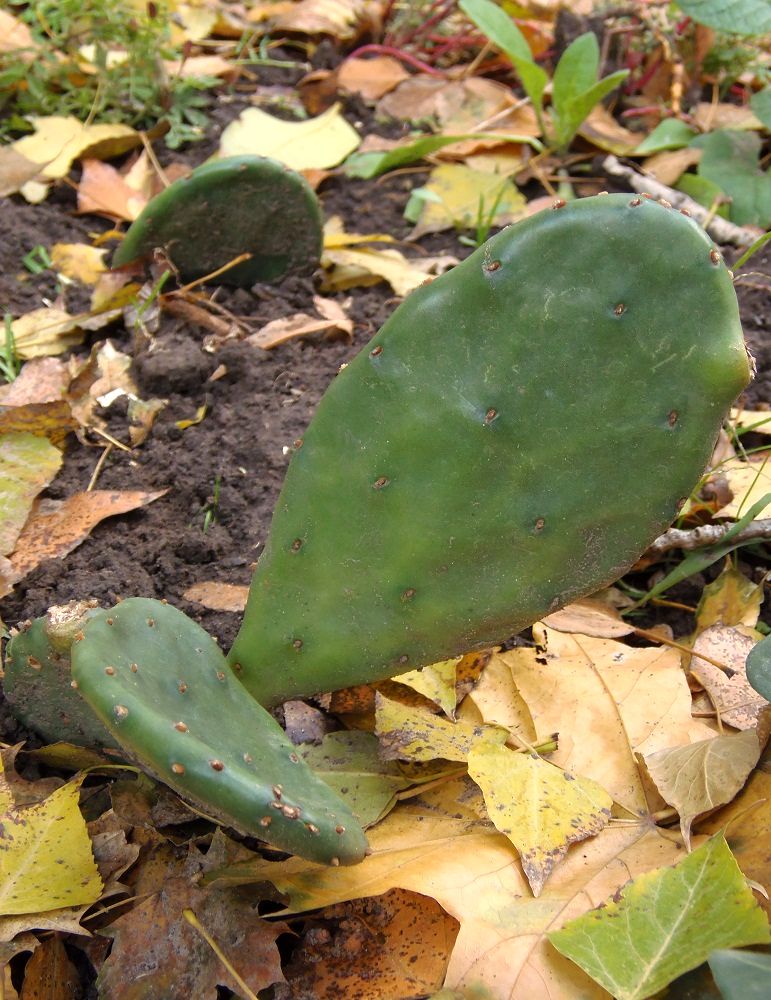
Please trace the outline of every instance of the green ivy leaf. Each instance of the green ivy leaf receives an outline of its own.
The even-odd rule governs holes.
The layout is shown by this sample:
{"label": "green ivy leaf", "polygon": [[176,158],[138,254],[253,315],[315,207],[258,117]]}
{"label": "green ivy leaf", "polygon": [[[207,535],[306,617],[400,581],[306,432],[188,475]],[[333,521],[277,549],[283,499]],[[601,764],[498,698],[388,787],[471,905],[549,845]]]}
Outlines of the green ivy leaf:
{"label": "green ivy leaf", "polygon": [[634,155],[648,155],[662,151],[682,148],[688,145],[696,134],[695,130],[679,119],[675,118],[668,118],[660,122],[646,138],[641,141],[634,151]]}
{"label": "green ivy leaf", "polygon": [[727,949],[713,952],[709,957],[708,961],[714,979],[723,996],[723,1000],[766,1000],[769,994],[769,985],[771,981],[771,955],[762,953]]}
{"label": "green ivy leaf", "polygon": [[732,200],[730,211],[730,219],[738,225],[754,224],[767,228],[771,225],[771,174],[761,169],[759,164],[761,147],[761,138],[753,132],[733,130],[718,130],[702,138],[702,155],[699,165],[699,175],[717,184]]}
{"label": "green ivy leaf", "polygon": [[771,701],[771,635],[756,644],[750,651],[747,657],[746,664],[747,679],[752,688],[768,701]]}
{"label": "green ivy leaf", "polygon": [[653,995],[677,977],[701,964],[716,949],[766,943],[770,941],[768,920],[755,899],[722,834],[716,835],[675,866],[648,872],[632,881],[615,897],[548,935],[552,944],[619,1000],[642,1000]]}
{"label": "green ivy leaf", "polygon": [[752,111],[768,130],[771,130],[771,86],[767,86],[761,90],[753,94],[750,100],[750,106]]}
{"label": "green ivy leaf", "polygon": [[771,32],[771,3],[767,0],[678,0],[677,6],[699,23],[715,29],[739,35],[760,35]]}

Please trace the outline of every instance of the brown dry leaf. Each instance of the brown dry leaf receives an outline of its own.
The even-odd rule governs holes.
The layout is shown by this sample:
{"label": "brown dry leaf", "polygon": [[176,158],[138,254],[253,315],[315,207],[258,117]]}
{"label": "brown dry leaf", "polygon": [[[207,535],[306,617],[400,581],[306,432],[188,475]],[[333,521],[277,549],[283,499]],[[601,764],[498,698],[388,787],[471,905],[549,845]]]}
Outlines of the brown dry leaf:
{"label": "brown dry leaf", "polygon": [[[745,665],[746,657],[757,641],[758,636],[741,626],[712,625],[701,633],[694,643],[690,671],[707,692],[723,723],[741,730],[753,729],[757,726],[759,713],[770,704],[752,688],[747,680]],[[726,673],[718,667],[702,659],[698,653],[703,653],[724,665],[730,673]]]}
{"label": "brown dry leaf", "polygon": [[248,585],[238,585],[214,581],[204,581],[195,584],[185,590],[183,594],[184,599],[199,604],[211,610],[236,612],[241,612],[245,607],[249,589]]}
{"label": "brown dry leaf", "polygon": [[107,270],[104,260],[107,250],[81,243],[69,244],[56,243],[51,247],[52,268],[58,273],[69,279],[88,285],[94,285],[97,281],[99,276]]}
{"label": "brown dry leaf", "polygon": [[446,134],[467,132],[516,103],[510,88],[495,81],[473,76],[465,80],[449,81],[443,78],[420,74],[408,78],[379,101],[376,110],[378,114],[410,122],[429,121],[437,124]]}
{"label": "brown dry leaf", "polygon": [[363,886],[371,896],[399,887],[430,896],[462,924],[450,961],[444,986],[449,989],[486,988],[492,997],[510,1000],[530,1000],[548,996],[549,1000],[608,1000],[608,994],[548,944],[546,934],[604,901],[630,879],[685,856],[683,845],[661,836],[646,823],[612,826],[567,854],[538,899],[532,898],[513,847],[504,835],[485,825],[464,805],[468,779],[449,781],[411,801],[402,803],[367,834],[374,853],[354,868],[323,869],[295,858],[277,865],[261,860],[236,865],[222,884],[270,880],[290,898],[287,912],[297,912],[360,897]]}
{"label": "brown dry leaf", "polygon": [[73,414],[82,426],[87,427],[99,422],[93,417],[96,405],[107,407],[118,398],[127,397],[131,401],[136,400],[136,387],[131,374],[131,357],[115,348],[110,340],[94,344],[88,359],[73,368],[73,376],[69,392],[69,397]]}
{"label": "brown dry leaf", "polygon": [[634,626],[627,624],[613,607],[595,598],[585,598],[572,603],[544,618],[542,622],[550,628],[561,632],[574,633],[603,638],[617,638],[634,632]]}
{"label": "brown dry leaf", "polygon": [[[458,933],[459,923],[428,896],[401,889],[391,889],[385,894],[330,906],[309,921],[284,970],[292,997],[312,997],[316,1000],[339,1000],[346,997],[362,1000],[382,1000],[387,997],[409,998],[432,994],[441,988],[451,952]],[[279,990],[277,997],[287,996]],[[366,955],[366,968],[361,960]]]}
{"label": "brown dry leaf", "polygon": [[390,56],[379,56],[369,59],[350,57],[344,60],[337,71],[337,86],[342,90],[359,95],[368,100],[377,100],[383,96],[404,80],[408,78],[409,74],[398,60]]}
{"label": "brown dry leaf", "polygon": [[270,321],[257,331],[246,338],[249,343],[266,350],[271,349],[291,339],[321,332],[329,334],[339,332],[350,338],[353,336],[353,322],[334,300],[315,296],[314,305],[324,318],[315,317],[305,313],[297,313],[290,316]]}
{"label": "brown dry leaf", "polygon": [[[355,37],[361,29],[374,15],[367,0],[300,0],[292,5],[278,3],[273,9],[277,13],[271,18],[272,24],[275,29],[313,35],[328,34],[341,41],[349,40]],[[261,20],[264,15],[261,11],[257,11],[254,18],[251,12],[247,15],[249,20]]]}
{"label": "brown dry leaf", "polygon": [[687,746],[669,748],[644,757],[645,766],[664,800],[679,811],[680,827],[686,845],[690,850],[690,836],[692,823],[699,815],[732,801],[744,785],[760,756],[761,748],[755,729],[743,732],[733,733],[694,743]]}
{"label": "brown dry leaf", "polygon": [[134,221],[145,207],[149,198],[149,192],[136,188],[112,166],[95,159],[84,159],[82,167],[82,173],[77,192],[77,202],[78,212],[101,215],[113,219],[128,221]]}
{"label": "brown dry leaf", "polygon": [[254,993],[283,980],[275,938],[286,929],[281,923],[269,923],[256,916],[251,899],[227,891],[204,892],[195,885],[193,864],[182,867],[178,864],[169,866],[161,889],[101,931],[113,936],[112,950],[100,973],[100,991],[111,1000],[186,1000],[216,996],[218,985],[226,986],[242,996],[241,987],[229,974],[203,936],[188,923],[182,913],[187,909],[192,910],[205,931],[213,938],[243,980]]}
{"label": "brown dry leaf", "polygon": [[579,127],[578,134],[598,148],[619,156],[626,156],[632,153],[640,141],[639,133],[633,132],[620,125],[611,113],[601,104],[597,104],[590,112]]}
{"label": "brown dry leaf", "polygon": [[123,491],[96,490],[76,494],[63,501],[46,500],[37,504],[16,541],[16,547],[10,558],[14,572],[25,575],[42,562],[54,558],[61,559],[85,540],[95,525],[106,518],[128,512],[144,506],[165,495],[167,489],[152,492],[140,491]]}
{"label": "brown dry leaf", "polygon": [[675,185],[682,175],[689,167],[698,163],[701,157],[701,149],[687,147],[679,150],[667,150],[654,154],[643,161],[642,168],[646,173],[661,183],[671,187]]}
{"label": "brown dry leaf", "polygon": [[83,334],[79,324],[80,317],[71,315],[62,309],[53,306],[34,310],[13,321],[11,327],[17,354],[21,359],[61,354],[82,342]]}
{"label": "brown dry leaf", "polygon": [[68,955],[61,937],[54,935],[41,943],[35,950],[25,967],[21,1000],[70,1000],[81,993],[81,979],[78,971]]}
{"label": "brown dry leaf", "polygon": [[537,623],[533,630],[538,648],[515,648],[499,655],[511,672],[515,686],[528,708],[538,735],[559,733],[559,747],[550,759],[561,767],[596,781],[632,813],[645,815],[647,806],[632,750],[647,754],[676,744],[711,738],[713,730],[691,717],[691,696],[677,651],[658,647],[631,647],[614,640],[563,634]]}
{"label": "brown dry leaf", "polygon": [[59,400],[63,398],[69,382],[68,368],[65,362],[55,357],[42,357],[29,360],[23,365],[19,374],[14,381],[0,387],[0,404],[7,406],[19,406],[29,403],[40,403]]}
{"label": "brown dry leaf", "polygon": [[163,64],[166,71],[169,75],[184,78],[207,76],[218,77],[231,82],[236,79],[239,73],[238,65],[220,55],[212,54],[210,55],[194,55],[181,60],[164,60]]}

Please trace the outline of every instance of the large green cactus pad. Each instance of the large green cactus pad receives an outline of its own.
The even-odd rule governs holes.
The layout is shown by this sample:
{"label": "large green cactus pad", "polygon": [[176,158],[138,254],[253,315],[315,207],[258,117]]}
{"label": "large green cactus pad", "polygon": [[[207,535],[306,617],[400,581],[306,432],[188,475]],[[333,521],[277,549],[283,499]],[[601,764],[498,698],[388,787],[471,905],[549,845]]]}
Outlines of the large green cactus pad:
{"label": "large green cactus pad", "polygon": [[278,848],[324,864],[353,864],[363,859],[367,844],[358,822],[334,792],[308,768],[275,720],[249,696],[232,675],[216,642],[198,625],[172,606],[151,599],[131,598],[91,618],[72,647],[72,673],[80,693],[126,752],[146,769],[203,810],[242,831],[255,835]]}
{"label": "large green cactus pad", "polygon": [[377,679],[499,642],[547,613],[618,578],[671,520],[703,472],[726,410],[748,381],[749,371],[732,280],[717,249],[697,224],[671,207],[634,195],[605,195],[541,213],[500,233],[446,275],[415,291],[330,387],[289,467],[265,550],[252,581],[245,620],[228,659],[241,680],[262,704]]}
{"label": "large green cactus pad", "polygon": [[192,281],[223,267],[242,253],[251,253],[251,259],[229,269],[213,281],[248,287],[258,282],[275,282],[290,274],[310,274],[319,263],[322,238],[322,216],[315,194],[301,175],[270,158],[245,155],[225,158],[204,164],[151,200],[131,227],[113,256],[112,266],[119,267],[149,255],[157,248],[164,250],[184,281]]}

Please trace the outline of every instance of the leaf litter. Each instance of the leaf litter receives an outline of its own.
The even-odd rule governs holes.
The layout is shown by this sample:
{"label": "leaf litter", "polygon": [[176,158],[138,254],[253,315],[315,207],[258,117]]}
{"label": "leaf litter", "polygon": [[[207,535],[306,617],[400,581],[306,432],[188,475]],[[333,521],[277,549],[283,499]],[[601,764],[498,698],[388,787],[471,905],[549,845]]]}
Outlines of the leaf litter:
{"label": "leaf litter", "polygon": [[[186,996],[224,984],[244,992],[212,947],[213,940],[253,992],[275,983],[276,997],[339,995],[340,985],[364,998],[364,974],[378,984],[371,996],[410,995],[482,984],[494,997],[536,997],[546,984],[552,997],[605,996],[608,984],[621,996],[641,996],[706,958],[710,949],[765,942],[768,930],[719,833],[724,828],[743,873],[761,885],[771,877],[755,833],[768,826],[766,776],[754,766],[761,749],[754,712],[739,716],[752,692],[725,695],[755,642],[762,588],[727,571],[700,602],[693,657],[666,646],[619,643],[636,621],[602,599],[566,609],[534,629],[530,644],[492,653],[456,704],[453,663],[401,678],[339,718],[376,730],[333,732],[303,750],[321,773],[352,797],[371,826],[373,853],[359,869],[320,871],[295,859],[279,860],[189,825],[203,822],[170,795],[163,797],[176,847],[160,833],[162,807],[139,824],[104,813],[87,827],[102,877],[128,906],[123,915],[100,926],[103,942],[92,950],[105,996],[130,997],[143,959],[153,964],[159,997]],[[513,137],[538,135],[517,110],[509,87],[464,72],[449,86],[388,63],[375,95],[351,58],[339,69],[338,85],[414,118],[425,116],[447,138],[485,124],[478,139],[433,144],[434,170],[454,174],[476,171],[515,196],[526,176],[535,177],[530,146]],[[340,328],[346,337],[361,335],[356,314],[339,309],[340,292],[388,283],[397,296],[455,261],[453,252],[420,258],[386,231],[356,221],[356,235],[337,228],[324,249],[329,311],[317,320],[301,307],[288,319],[267,314],[252,342],[272,351],[308,347],[307,335]],[[79,372],[67,371],[68,396],[2,402],[42,442],[73,443],[72,429],[91,443],[119,434],[132,450],[151,434],[165,398],[140,399],[119,355],[97,345]],[[113,220],[131,220],[159,183],[144,153],[119,170],[91,157],[115,154],[71,125],[40,122],[36,139],[0,158],[0,190],[14,191],[37,178],[28,195],[43,198],[54,175],[81,161],[80,209]],[[725,891],[708,899],[716,918],[708,933],[694,922],[675,940],[631,938],[663,957],[646,965],[650,977],[624,984],[613,969],[614,957],[629,950],[629,938],[608,944],[600,927],[608,909],[619,905],[632,927],[662,885],[675,910],[692,902],[676,894],[707,869]],[[255,4],[242,24],[240,10],[180,11],[178,30],[191,41],[217,28],[271,23],[283,30],[352,38],[363,24],[364,6],[305,1],[270,12]],[[304,144],[308,168],[327,172],[359,145],[361,124],[349,129],[333,104],[287,132],[250,108],[240,143],[258,118],[273,155],[290,157]],[[72,523],[62,533],[47,520],[39,559],[73,550],[104,512],[163,496],[163,488],[128,491],[86,490],[53,501]],[[88,314],[65,308],[66,296],[13,330],[28,355],[66,350]],[[302,938],[282,970],[275,942],[279,923],[261,921],[241,896],[241,884],[257,885],[260,898],[274,902],[270,882],[288,898],[287,914],[323,908],[298,923]],[[3,924],[11,948],[31,945],[28,928],[83,932],[87,903]],[[473,232],[486,213],[496,227],[503,221],[486,190],[462,196],[457,209],[423,198],[451,227]],[[632,133],[599,106],[578,131],[596,149],[629,154]],[[764,466],[738,459],[725,470],[734,499],[720,516],[735,516],[761,495]],[[103,248],[67,240],[80,249],[52,253],[56,272],[79,285],[96,276]],[[239,606],[245,593],[206,590],[200,581],[184,593],[202,607]],[[702,682],[719,711],[695,719],[685,667]],[[27,964],[30,989],[47,967],[67,967],[50,939],[37,949],[39,967]],[[696,110],[701,128],[734,127],[721,105]],[[125,402],[150,406],[136,428],[115,417]],[[527,37],[544,49],[551,41],[551,8]],[[266,424],[260,444],[279,453],[291,444]],[[677,821],[694,850],[690,855],[665,829]],[[295,352],[271,369],[278,386],[288,357],[301,369],[304,354]],[[599,964],[584,961],[570,934],[599,954]],[[742,924],[725,928],[729,902],[742,908]],[[362,961],[375,927],[379,960]],[[563,942],[578,964],[559,957],[548,940]],[[448,237],[432,237],[432,249],[458,248]],[[134,136],[103,133],[109,142],[142,142]],[[203,976],[193,988],[185,977],[192,963]],[[74,135],[52,156],[51,137]],[[510,130],[506,151],[491,132]],[[728,672],[698,657],[700,652],[724,663]],[[428,947],[409,940],[414,927]],[[53,518],[49,499],[37,508]],[[665,929],[673,909],[658,914]],[[534,803],[545,816],[532,823]],[[201,403],[187,398],[186,415]]]}

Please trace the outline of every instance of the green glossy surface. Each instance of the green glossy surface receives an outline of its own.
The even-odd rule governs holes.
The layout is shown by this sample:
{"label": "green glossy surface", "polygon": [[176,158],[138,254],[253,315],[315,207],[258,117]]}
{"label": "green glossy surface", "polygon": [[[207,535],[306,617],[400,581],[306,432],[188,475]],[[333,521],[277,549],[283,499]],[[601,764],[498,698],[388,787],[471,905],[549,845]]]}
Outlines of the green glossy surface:
{"label": "green glossy surface", "polygon": [[363,859],[367,843],[361,828],[343,802],[305,764],[273,717],[252,699],[234,679],[218,646],[202,628],[174,607],[149,599],[131,597],[110,610],[97,613],[87,624],[82,638],[72,646],[72,673],[82,695],[125,751],[146,769],[212,816],[286,851],[320,863],[353,864]]}
{"label": "green glossy surface", "polygon": [[251,259],[227,270],[212,282],[249,287],[257,282],[275,282],[290,274],[310,274],[318,264],[322,245],[322,216],[315,194],[302,176],[277,161],[262,157],[246,155],[215,160],[196,169],[190,176],[177,181],[151,200],[131,227],[113,256],[112,267],[119,267],[151,254],[155,248],[163,248],[184,281],[191,281],[212,273],[243,253],[252,253]]}
{"label": "green glossy surface", "polygon": [[710,239],[695,223],[672,208],[627,194],[587,198],[535,216],[503,231],[447,274],[413,292],[329,389],[290,464],[267,544],[254,576],[242,628],[228,658],[241,682],[266,706],[284,699],[379,679],[501,641],[551,611],[618,578],[670,521],[703,472],[726,410],[750,378],[731,277]]}

